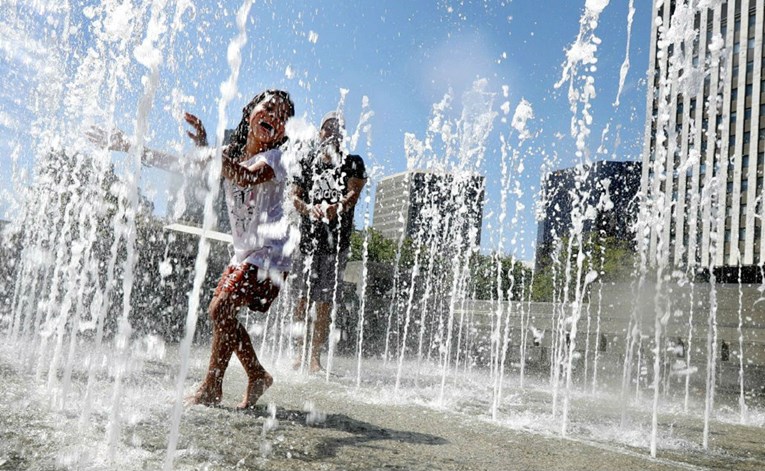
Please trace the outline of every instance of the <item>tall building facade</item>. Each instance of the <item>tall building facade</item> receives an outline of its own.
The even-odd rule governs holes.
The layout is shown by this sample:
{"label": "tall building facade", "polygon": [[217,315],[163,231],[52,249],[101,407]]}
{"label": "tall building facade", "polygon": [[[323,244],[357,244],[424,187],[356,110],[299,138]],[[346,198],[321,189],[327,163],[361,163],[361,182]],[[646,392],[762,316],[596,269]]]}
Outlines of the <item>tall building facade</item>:
{"label": "tall building facade", "polygon": [[480,244],[484,199],[484,189],[485,177],[478,175],[459,176],[450,174],[413,170],[385,177],[378,183],[376,192],[372,227],[388,239],[398,240],[402,235],[416,241],[428,236],[432,231],[447,230],[453,236],[459,233],[464,244],[472,243],[476,245]]}
{"label": "tall building facade", "polygon": [[762,236],[763,171],[765,163],[765,52],[763,48],[763,19],[765,0],[735,0],[704,2],[685,0],[654,0],[653,7],[649,71],[654,71],[648,87],[646,128],[641,185],[646,204],[645,213],[650,220],[647,240],[652,260],[668,259],[676,266],[725,267],[762,265],[765,257],[765,240]]}
{"label": "tall building facade", "polygon": [[[557,241],[569,236],[573,227],[572,216],[575,192],[578,192],[580,204],[584,207],[583,211],[587,213],[587,208],[593,209],[585,220],[582,229],[583,233],[590,233],[596,231],[602,236],[628,241],[634,240],[631,228],[637,216],[637,203],[635,198],[640,188],[641,176],[641,163],[629,161],[600,161],[583,168],[573,167],[552,172],[545,176],[542,187],[543,205],[537,231],[537,245],[535,257],[535,271],[541,270],[552,262],[551,254]],[[581,182],[577,190],[577,178]]]}

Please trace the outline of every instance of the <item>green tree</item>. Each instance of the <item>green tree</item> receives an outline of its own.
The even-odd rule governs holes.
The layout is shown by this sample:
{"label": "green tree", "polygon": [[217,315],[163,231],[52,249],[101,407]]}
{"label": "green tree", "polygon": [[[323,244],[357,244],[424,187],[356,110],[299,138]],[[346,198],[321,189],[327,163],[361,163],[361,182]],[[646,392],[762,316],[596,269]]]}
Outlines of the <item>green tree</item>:
{"label": "green tree", "polygon": [[[582,251],[585,257],[582,266],[582,281],[589,271],[597,271],[600,282],[619,282],[628,281],[633,275],[637,257],[631,241],[605,236],[599,233],[589,233],[584,235],[584,242],[582,246]],[[554,278],[553,274],[554,268],[552,263],[545,264],[542,270],[535,274],[532,296],[532,300],[549,302],[554,299],[556,289],[561,297],[565,284],[565,268],[568,259],[571,266],[571,274],[569,282],[569,293],[575,293],[576,285],[577,260],[579,252],[577,247],[572,247],[571,255],[568,254],[569,239],[565,238],[560,241],[561,245],[558,272]]]}
{"label": "green tree", "polygon": [[531,287],[532,271],[513,257],[505,256],[499,258],[499,265],[497,259],[497,253],[485,255],[476,253],[470,259],[470,279],[475,298],[485,300],[497,298],[497,268],[501,270],[500,275],[502,294],[502,299],[506,300],[510,297],[515,300],[525,299]]}
{"label": "green tree", "polygon": [[[368,247],[368,261],[379,263],[395,263],[398,246],[397,242],[386,238],[378,231],[372,228],[365,230],[358,230],[354,231],[351,236],[351,252],[349,258],[350,261],[359,261],[363,260],[363,246],[365,238],[369,238]],[[408,268],[414,265],[415,252],[411,238],[405,238],[401,247],[400,266]]]}

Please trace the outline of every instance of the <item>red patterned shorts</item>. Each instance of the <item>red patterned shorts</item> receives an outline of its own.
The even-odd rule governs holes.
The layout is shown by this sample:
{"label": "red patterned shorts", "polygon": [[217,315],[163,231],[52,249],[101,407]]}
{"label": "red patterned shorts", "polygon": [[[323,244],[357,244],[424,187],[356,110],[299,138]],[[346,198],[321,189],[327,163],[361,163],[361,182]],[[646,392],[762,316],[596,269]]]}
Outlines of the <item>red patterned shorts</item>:
{"label": "red patterned shorts", "polygon": [[[272,303],[279,294],[281,282],[277,285],[268,277],[259,277],[259,267],[247,263],[243,263],[239,265],[229,265],[224,271],[214,293],[215,298],[225,295],[229,297],[235,307],[248,306],[252,311],[267,312]],[[287,272],[282,276],[286,278]]]}

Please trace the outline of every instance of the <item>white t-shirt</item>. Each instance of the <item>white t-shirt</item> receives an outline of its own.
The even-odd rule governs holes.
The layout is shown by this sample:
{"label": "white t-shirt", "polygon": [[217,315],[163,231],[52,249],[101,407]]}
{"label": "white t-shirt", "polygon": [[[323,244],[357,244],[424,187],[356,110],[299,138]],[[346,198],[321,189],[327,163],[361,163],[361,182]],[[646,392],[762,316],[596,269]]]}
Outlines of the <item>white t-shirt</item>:
{"label": "white t-shirt", "polygon": [[227,206],[230,220],[234,250],[234,255],[230,264],[240,264],[246,262],[268,271],[289,272],[291,264],[291,248],[292,244],[288,243],[290,234],[290,224],[284,210],[286,196],[285,192],[289,182],[287,170],[282,160],[282,152],[278,149],[272,149],[256,155],[239,164],[248,167],[262,161],[272,168],[275,176],[269,181],[248,188],[242,187],[226,179],[224,185]]}

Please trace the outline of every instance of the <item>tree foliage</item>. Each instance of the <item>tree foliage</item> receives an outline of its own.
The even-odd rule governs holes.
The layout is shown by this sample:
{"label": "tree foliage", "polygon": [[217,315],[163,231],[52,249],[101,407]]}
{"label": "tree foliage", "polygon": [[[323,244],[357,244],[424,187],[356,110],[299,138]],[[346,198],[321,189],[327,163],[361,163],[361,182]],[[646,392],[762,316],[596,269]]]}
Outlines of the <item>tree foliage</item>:
{"label": "tree foliage", "polygon": [[[581,252],[583,256],[580,283],[590,271],[596,272],[600,281],[604,283],[621,282],[631,279],[636,265],[636,254],[631,241],[605,236],[596,232],[583,235],[583,242]],[[566,267],[568,262],[570,269],[568,283],[569,293],[574,293],[576,289],[579,249],[572,243],[571,252],[569,256],[569,242],[573,242],[568,237],[560,240],[558,262],[549,261],[543,264],[543,268],[536,273],[533,286],[532,299],[536,301],[552,301],[555,297],[556,291],[561,300],[566,284]]]}
{"label": "tree foliage", "polygon": [[475,254],[470,259],[470,280],[475,299],[486,300],[492,299],[515,300],[526,299],[531,286],[532,270],[519,261],[509,256],[502,256],[496,253],[487,255]]}
{"label": "tree foliage", "polygon": [[[349,261],[359,261],[363,260],[364,241],[368,238],[368,250],[367,261],[375,263],[386,263],[395,264],[397,253],[399,249],[398,242],[384,237],[382,233],[372,228],[365,230],[357,230],[352,233],[351,238],[351,243]],[[401,245],[401,251],[399,263],[399,267],[409,268],[414,265],[415,257],[415,251],[412,240],[406,237]],[[420,263],[422,266],[422,252]]]}

